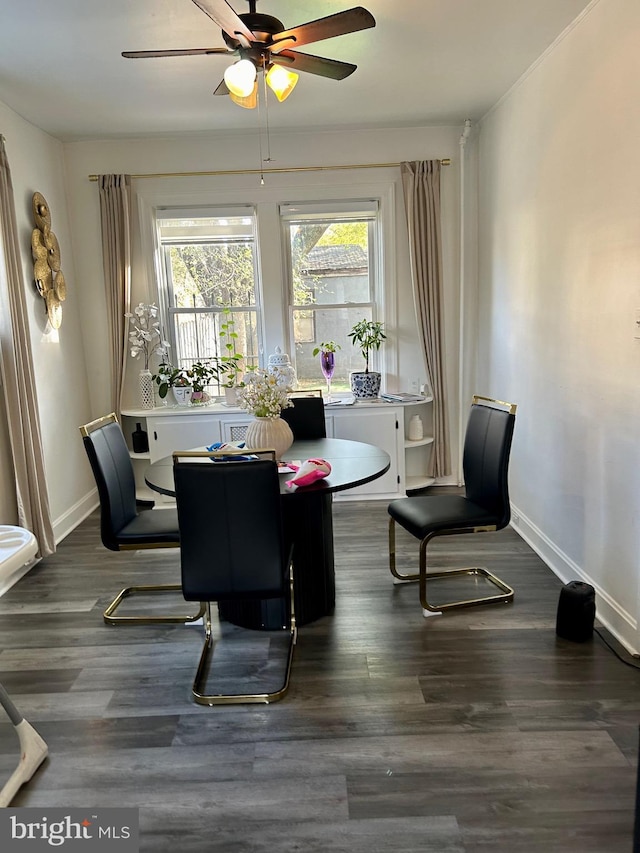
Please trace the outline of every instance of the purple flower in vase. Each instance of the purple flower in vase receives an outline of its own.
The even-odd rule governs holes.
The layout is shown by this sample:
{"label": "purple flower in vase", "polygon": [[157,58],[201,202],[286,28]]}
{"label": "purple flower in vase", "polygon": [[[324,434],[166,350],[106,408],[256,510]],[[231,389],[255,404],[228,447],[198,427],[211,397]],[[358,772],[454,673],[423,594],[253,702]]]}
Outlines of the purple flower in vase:
{"label": "purple flower in vase", "polygon": [[331,400],[331,382],[335,368],[335,354],[336,350],[342,348],[333,341],[320,343],[322,344],[313,350],[313,356],[320,354],[320,361],[321,369],[327,383],[327,399]]}
{"label": "purple flower in vase", "polygon": [[329,381],[332,379],[335,368],[335,353],[330,351],[321,351],[320,356],[321,370],[326,380]]}

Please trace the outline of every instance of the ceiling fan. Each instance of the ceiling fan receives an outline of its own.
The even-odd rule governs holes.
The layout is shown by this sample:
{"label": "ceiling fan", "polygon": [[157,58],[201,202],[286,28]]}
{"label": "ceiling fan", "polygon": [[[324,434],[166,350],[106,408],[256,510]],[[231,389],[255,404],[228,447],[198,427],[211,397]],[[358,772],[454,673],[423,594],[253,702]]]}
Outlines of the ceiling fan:
{"label": "ceiling fan", "polygon": [[355,71],[357,65],[300,52],[293,49],[307,44],[374,27],[375,19],[367,10],[359,6],[288,29],[276,17],[256,12],[256,0],[248,0],[250,9],[249,13],[237,14],[226,0],[191,0],[221,28],[226,47],[167,50],[125,51],[122,56],[128,58],[139,58],[221,54],[239,56],[238,60],[226,69],[223,80],[214,91],[215,95],[229,95],[234,102],[245,108],[254,108],[257,103],[257,72],[263,71],[267,83],[280,102],[288,97],[298,80],[298,72],[306,72],[337,80],[344,79]]}

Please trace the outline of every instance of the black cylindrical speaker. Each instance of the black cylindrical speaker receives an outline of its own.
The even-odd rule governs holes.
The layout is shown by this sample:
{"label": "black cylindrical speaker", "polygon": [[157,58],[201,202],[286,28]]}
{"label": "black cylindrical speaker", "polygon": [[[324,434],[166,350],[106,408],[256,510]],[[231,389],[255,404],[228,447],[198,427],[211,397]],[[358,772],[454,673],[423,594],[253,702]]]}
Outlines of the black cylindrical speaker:
{"label": "black cylindrical speaker", "polygon": [[561,590],[557,613],[556,630],[557,636],[576,642],[584,642],[592,637],[596,610],[595,599],[595,590],[591,585],[578,581],[570,581]]}

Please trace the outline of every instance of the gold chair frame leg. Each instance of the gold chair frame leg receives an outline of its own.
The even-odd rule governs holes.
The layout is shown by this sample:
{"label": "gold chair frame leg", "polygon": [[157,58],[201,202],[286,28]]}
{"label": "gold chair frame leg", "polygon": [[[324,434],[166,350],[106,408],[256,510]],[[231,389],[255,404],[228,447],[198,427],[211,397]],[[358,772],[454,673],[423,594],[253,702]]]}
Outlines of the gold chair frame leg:
{"label": "gold chair frame leg", "polygon": [[[515,592],[511,587],[484,567],[469,567],[429,572],[427,558],[427,547],[430,541],[437,536],[448,535],[458,535],[496,531],[496,526],[486,526],[470,528],[456,529],[431,533],[420,542],[419,563],[419,573],[415,575],[403,575],[396,570],[395,547],[395,520],[390,517],[389,528],[389,564],[392,575],[404,581],[419,581],[419,591],[420,601],[423,609],[435,613],[458,608],[501,602],[506,603],[513,601]],[[501,591],[497,594],[475,598],[443,603],[435,605],[429,602],[427,598],[427,580],[452,577],[460,575],[481,575]]]}
{"label": "gold chair frame leg", "polygon": [[389,545],[388,549],[389,553],[389,566],[391,574],[399,581],[404,582],[411,582],[418,581],[420,576],[419,573],[413,574],[403,574],[398,571],[396,567],[395,534],[395,522],[393,518],[390,518],[388,532]]}
{"label": "gold chair frame leg", "polygon": [[215,644],[212,631],[210,602],[205,602],[205,640],[192,689],[192,694],[196,703],[210,706],[240,704],[268,704],[280,700],[288,691],[294,651],[297,640],[297,630],[295,618],[293,591],[293,573],[290,565],[289,570],[291,609],[289,646],[284,679],[282,685],[275,691],[267,693],[251,694],[206,694],[206,685],[209,667],[209,663]]}
{"label": "gold chair frame leg", "polygon": [[162,584],[160,585],[144,585],[132,586],[122,589],[106,609],[103,614],[105,623],[115,625],[121,624],[138,625],[165,624],[181,624],[194,622],[203,617],[205,613],[205,603],[201,603],[198,612],[194,614],[176,614],[152,616],[128,615],[117,616],[113,614],[124,599],[138,593],[157,593],[182,591],[182,584]]}

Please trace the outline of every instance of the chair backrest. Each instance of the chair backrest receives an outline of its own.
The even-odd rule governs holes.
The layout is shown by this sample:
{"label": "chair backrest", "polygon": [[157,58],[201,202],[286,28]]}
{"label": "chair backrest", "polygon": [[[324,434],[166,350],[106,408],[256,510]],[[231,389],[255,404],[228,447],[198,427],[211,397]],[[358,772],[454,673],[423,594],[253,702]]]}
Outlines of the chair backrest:
{"label": "chair backrest", "polygon": [[137,516],[134,472],[125,439],[115,414],[113,413],[80,427],[83,441],[97,485],[100,500],[101,514],[101,538],[104,546],[112,550],[119,550],[118,535],[122,528]]}
{"label": "chair backrest", "polygon": [[[473,400],[466,431],[463,456],[463,466],[466,496],[470,500],[490,511],[495,517],[498,528],[506,526],[510,518],[510,510],[508,486],[508,472],[510,452],[515,421],[515,405],[477,396]],[[497,409],[496,404],[503,407]]]}
{"label": "chair backrest", "polygon": [[287,593],[285,573],[286,565],[283,539],[278,471],[274,451],[255,452],[256,459],[228,461],[228,451],[222,454],[175,451],[174,456],[174,475],[181,547],[182,588],[185,599],[203,601],[270,598],[283,596]]}
{"label": "chair backrest", "polygon": [[289,424],[295,440],[312,440],[326,437],[326,427],[323,398],[316,396],[297,396],[291,398],[292,406],[281,410],[281,418]]}

